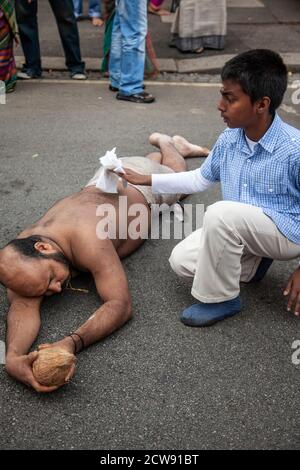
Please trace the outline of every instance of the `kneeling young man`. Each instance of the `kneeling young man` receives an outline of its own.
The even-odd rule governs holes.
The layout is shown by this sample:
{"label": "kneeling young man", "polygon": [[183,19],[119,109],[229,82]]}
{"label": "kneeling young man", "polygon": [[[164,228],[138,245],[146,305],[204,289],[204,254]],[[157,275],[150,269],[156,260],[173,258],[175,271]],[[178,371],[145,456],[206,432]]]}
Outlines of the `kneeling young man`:
{"label": "kneeling young man", "polygon": [[[283,122],[275,111],[281,104],[287,85],[287,69],[280,56],[271,50],[257,49],[241,54],[227,62],[221,72],[222,81],[221,96],[218,108],[224,121],[228,127],[220,136],[202,167],[193,171],[166,175],[141,176],[129,171],[123,178],[136,184],[152,185],[153,193],[181,193],[188,194],[203,191],[220,181],[223,200],[208,207],[204,217],[203,227],[193,233],[175,247],[169,260],[172,268],[178,275],[193,278],[192,295],[199,301],[182,312],[181,320],[189,326],[206,326],[236,314],[241,310],[240,282],[252,282],[261,280],[274,260],[291,260],[300,256],[300,131]],[[289,280],[283,295],[289,296],[288,309],[294,308],[295,316],[300,314],[300,269],[296,269]],[[157,143],[162,138],[157,133]]]}

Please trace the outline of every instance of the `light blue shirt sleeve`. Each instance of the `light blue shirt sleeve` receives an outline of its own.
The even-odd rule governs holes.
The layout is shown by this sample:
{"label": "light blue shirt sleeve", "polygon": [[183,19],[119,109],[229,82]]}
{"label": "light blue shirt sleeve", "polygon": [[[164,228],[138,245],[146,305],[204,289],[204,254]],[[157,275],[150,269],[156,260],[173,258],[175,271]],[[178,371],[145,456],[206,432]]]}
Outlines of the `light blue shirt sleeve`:
{"label": "light blue shirt sleeve", "polygon": [[205,179],[215,183],[220,181],[220,165],[221,159],[225,152],[224,137],[225,139],[224,133],[222,133],[215,144],[210,153],[201,167],[201,174]]}

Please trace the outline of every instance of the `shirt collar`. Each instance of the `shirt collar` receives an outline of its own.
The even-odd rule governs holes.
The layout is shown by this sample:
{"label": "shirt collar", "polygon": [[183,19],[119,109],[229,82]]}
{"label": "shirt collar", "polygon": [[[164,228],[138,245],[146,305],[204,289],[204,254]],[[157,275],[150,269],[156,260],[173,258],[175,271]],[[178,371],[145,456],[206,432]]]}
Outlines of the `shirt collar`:
{"label": "shirt collar", "polygon": [[[275,116],[271,125],[263,136],[257,143],[261,145],[267,152],[271,153],[273,152],[278,139],[279,135],[282,125],[282,121],[276,112]],[[251,154],[249,147],[246,140],[244,130],[239,128],[239,134],[237,142],[237,145],[243,153]]]}
{"label": "shirt collar", "polygon": [[279,135],[282,125],[282,121],[278,115],[277,112],[270,127],[259,141],[258,143],[267,151],[271,154],[273,152],[278,139]]}

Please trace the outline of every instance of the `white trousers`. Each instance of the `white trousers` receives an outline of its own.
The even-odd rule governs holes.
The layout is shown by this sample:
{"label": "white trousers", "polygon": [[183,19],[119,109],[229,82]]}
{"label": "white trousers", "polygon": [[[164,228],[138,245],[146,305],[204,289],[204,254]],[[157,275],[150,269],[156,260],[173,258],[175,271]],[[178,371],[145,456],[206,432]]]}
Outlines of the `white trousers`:
{"label": "white trousers", "polygon": [[264,214],[261,208],[242,203],[227,201],[220,201],[208,207],[204,217],[202,228],[194,232],[176,246],[173,250],[169,261],[172,268],[179,276],[193,278],[192,296],[205,303],[221,302],[232,299],[238,296],[240,291],[240,282],[248,282],[255,274],[262,257],[266,257],[278,260],[290,260],[300,256],[300,245],[288,240],[277,228],[274,222]]}

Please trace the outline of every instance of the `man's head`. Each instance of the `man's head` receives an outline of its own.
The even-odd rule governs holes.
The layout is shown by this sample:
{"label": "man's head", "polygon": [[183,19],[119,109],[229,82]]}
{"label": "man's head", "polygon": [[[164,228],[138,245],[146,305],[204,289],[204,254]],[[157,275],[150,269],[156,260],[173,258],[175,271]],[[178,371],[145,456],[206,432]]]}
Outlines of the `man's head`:
{"label": "man's head", "polygon": [[223,86],[221,90],[222,97],[218,107],[224,120],[230,128],[234,128],[239,127],[244,129],[255,124],[258,120],[272,116],[280,105],[287,87],[287,69],[281,57],[276,53],[270,50],[262,49],[254,49],[241,54],[235,57],[226,63],[222,70],[221,75]]}
{"label": "man's head", "polygon": [[38,236],[32,236],[25,238],[21,238],[13,240],[4,247],[0,252],[0,282],[10,289],[22,296],[35,297],[46,295],[50,295],[61,292],[70,277],[70,266],[68,260],[55,242],[46,238]]}

